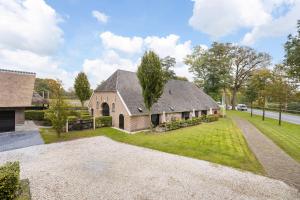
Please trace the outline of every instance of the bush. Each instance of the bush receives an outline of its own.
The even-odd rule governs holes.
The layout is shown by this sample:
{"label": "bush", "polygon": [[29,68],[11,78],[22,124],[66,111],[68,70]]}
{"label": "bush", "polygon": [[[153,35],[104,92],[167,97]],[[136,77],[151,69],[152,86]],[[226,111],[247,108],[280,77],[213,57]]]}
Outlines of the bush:
{"label": "bush", "polygon": [[0,199],[7,200],[9,200],[14,199],[19,188],[20,180],[20,171],[19,162],[9,162],[2,166],[0,168]]}
{"label": "bush", "polygon": [[112,126],[112,117],[110,116],[104,116],[100,117],[97,117],[95,120],[96,124],[96,128],[104,127],[108,127]]}
{"label": "bush", "polygon": [[196,118],[196,117],[191,119],[185,120],[174,120],[176,121],[172,120],[171,122],[167,122],[164,124],[164,128],[165,127],[167,131],[172,130],[179,129],[179,128],[191,126],[200,124],[202,119],[200,118]]}
{"label": "bush", "polygon": [[43,110],[28,110],[26,111],[25,112],[25,119],[27,120],[31,120],[44,121],[44,119],[45,111]]}
{"label": "bush", "polygon": [[218,121],[219,117],[216,115],[208,115],[206,119],[206,122],[209,122]]}

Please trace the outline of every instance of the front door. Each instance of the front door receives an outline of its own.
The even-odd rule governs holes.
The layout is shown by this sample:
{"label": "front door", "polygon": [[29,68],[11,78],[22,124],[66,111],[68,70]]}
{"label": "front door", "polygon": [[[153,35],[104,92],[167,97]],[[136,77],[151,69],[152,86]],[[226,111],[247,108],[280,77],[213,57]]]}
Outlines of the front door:
{"label": "front door", "polygon": [[16,131],[15,130],[15,111],[0,111],[0,132]]}
{"label": "front door", "polygon": [[151,120],[154,127],[158,126],[159,124],[159,114],[152,114],[151,116]]}
{"label": "front door", "polygon": [[121,114],[119,116],[119,127],[120,129],[124,129],[124,116],[125,115]]}

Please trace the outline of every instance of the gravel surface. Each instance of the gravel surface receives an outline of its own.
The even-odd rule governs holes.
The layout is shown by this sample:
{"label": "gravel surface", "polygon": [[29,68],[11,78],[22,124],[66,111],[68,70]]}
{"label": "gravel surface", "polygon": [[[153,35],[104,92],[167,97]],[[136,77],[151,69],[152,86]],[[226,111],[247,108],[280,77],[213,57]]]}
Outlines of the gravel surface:
{"label": "gravel surface", "polygon": [[294,188],[289,186],[283,182],[265,177],[256,175],[249,172],[245,172],[199,160],[174,155],[116,142],[106,137],[95,137],[66,142],[35,146],[0,153],[0,164],[6,161],[21,160],[21,178],[29,178],[33,199],[141,199],[151,199],[155,200],[162,199],[239,199],[300,199],[300,193]]}

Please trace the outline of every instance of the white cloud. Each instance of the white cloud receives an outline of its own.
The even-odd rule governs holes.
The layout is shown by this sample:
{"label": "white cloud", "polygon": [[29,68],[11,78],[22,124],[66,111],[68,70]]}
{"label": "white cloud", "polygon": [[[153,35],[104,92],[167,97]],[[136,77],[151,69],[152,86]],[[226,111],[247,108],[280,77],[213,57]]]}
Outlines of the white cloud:
{"label": "white cloud", "polygon": [[88,59],[84,60],[83,67],[83,71],[87,73],[93,87],[96,87],[96,85],[101,83],[101,81],[106,80],[112,73],[118,69],[122,69],[132,71],[136,71],[141,59],[142,55],[145,50],[152,50],[156,52],[161,58],[168,56],[176,58],[176,65],[174,69],[178,76],[185,76],[191,80],[192,80],[192,75],[188,71],[188,67],[182,62],[188,53],[189,55],[192,51],[191,40],[180,42],[180,38],[178,35],[172,34],[165,37],[149,36],[144,38],[140,37],[126,37],[109,32],[105,32],[99,35],[105,48],[104,53],[99,58],[93,59]]}
{"label": "white cloud", "polygon": [[130,59],[125,58],[121,58],[116,52],[112,50],[109,50],[103,54],[100,58],[92,59],[88,59],[84,60],[83,65],[83,70],[88,76],[91,84],[93,88],[94,88],[104,80],[105,80],[114,72],[118,69],[122,69],[131,71],[135,71],[136,69],[137,63],[135,63]]}
{"label": "white cloud", "polygon": [[37,77],[61,79],[66,87],[70,87],[73,83],[74,73],[71,73],[59,67],[60,63],[53,59],[53,55],[63,41],[63,32],[58,25],[62,20],[53,8],[46,4],[44,0],[0,0],[0,67],[7,69],[35,72]]}
{"label": "white cloud", "polygon": [[61,20],[55,10],[49,6],[42,0],[8,0],[10,1],[0,0],[0,47],[8,49],[17,49],[28,50],[40,54],[46,54],[53,53],[57,48],[63,41],[63,32],[58,26],[58,24]]}
{"label": "white cloud", "polygon": [[233,33],[241,28],[250,29],[250,32],[245,35],[242,41],[243,44],[251,45],[258,39],[262,37],[273,36],[279,36],[286,35],[295,29],[296,20],[300,18],[299,6],[300,0],[249,0],[245,1],[237,0],[229,0],[225,1],[221,0],[194,0],[193,16],[189,20],[189,24],[195,29],[205,33],[215,38],[225,36]]}
{"label": "white cloud", "polygon": [[103,24],[107,23],[109,17],[104,13],[96,10],[92,11],[93,18],[94,17],[96,18],[98,22],[105,23]]}
{"label": "white cloud", "polygon": [[108,31],[100,34],[100,37],[104,46],[105,47],[109,49],[113,49],[121,51],[127,53],[137,53],[141,52],[143,43],[143,39],[140,37],[131,37],[133,38],[116,35]]}
{"label": "white cloud", "polygon": [[251,27],[259,25],[264,23],[268,21],[271,16],[264,9],[261,0],[249,0],[245,1],[237,0],[229,0],[225,1],[221,0],[194,0],[193,16],[189,20],[189,24],[195,29],[208,34],[214,37],[219,37],[224,36],[231,33],[235,31],[241,27]]}
{"label": "white cloud", "polygon": [[62,80],[66,88],[72,86],[73,82],[76,72],[70,73],[63,69],[59,68],[59,63],[54,60],[49,56],[41,56],[29,51],[21,50],[12,50],[0,49],[0,64],[1,68],[12,70],[19,70],[24,71],[33,72],[37,73],[37,76],[43,78],[51,78],[58,79]]}
{"label": "white cloud", "polygon": [[295,31],[296,29],[296,22],[300,17],[300,1],[295,1],[292,6],[291,10],[284,15],[274,19],[271,19],[268,23],[257,26],[254,27],[251,31],[246,34],[242,40],[242,43],[246,45],[251,45],[261,38],[266,37],[276,37],[289,34],[290,33]]}

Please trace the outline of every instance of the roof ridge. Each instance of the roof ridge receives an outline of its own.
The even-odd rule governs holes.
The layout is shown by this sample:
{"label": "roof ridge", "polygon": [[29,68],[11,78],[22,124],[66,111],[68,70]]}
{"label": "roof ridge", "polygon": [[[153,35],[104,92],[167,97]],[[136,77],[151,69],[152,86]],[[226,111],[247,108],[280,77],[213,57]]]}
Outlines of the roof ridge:
{"label": "roof ridge", "polygon": [[32,72],[28,72],[15,70],[1,69],[0,67],[0,72],[7,72],[12,73],[23,74],[32,75],[36,75],[36,73]]}

